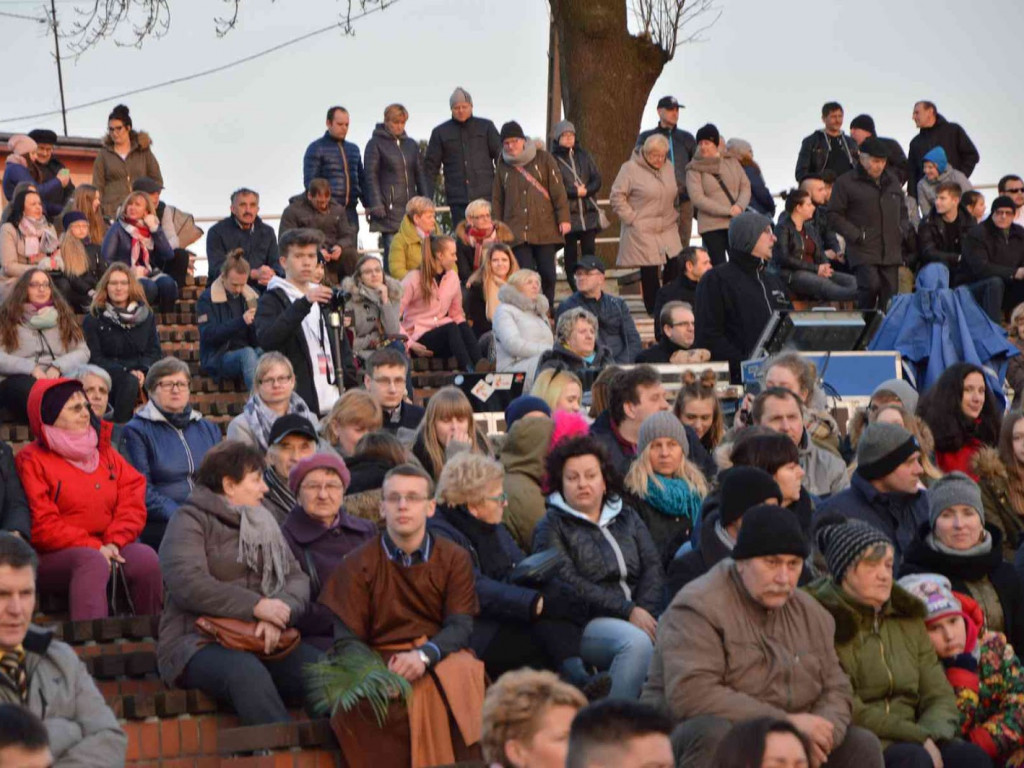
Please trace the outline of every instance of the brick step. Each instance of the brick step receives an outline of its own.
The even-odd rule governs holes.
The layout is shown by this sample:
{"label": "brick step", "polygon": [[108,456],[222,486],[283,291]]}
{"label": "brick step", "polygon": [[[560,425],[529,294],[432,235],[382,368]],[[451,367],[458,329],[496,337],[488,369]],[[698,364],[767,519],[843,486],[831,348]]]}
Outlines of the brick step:
{"label": "brick step", "polygon": [[151,650],[115,651],[88,656],[82,659],[83,662],[97,681],[109,681],[121,678],[141,679],[154,677],[158,674],[155,647]]}
{"label": "brick step", "polygon": [[246,726],[221,730],[218,734],[217,751],[223,756],[229,756],[245,754],[260,750],[269,750],[321,748],[337,750],[337,743],[327,718],[315,720],[310,720],[259,726]]}

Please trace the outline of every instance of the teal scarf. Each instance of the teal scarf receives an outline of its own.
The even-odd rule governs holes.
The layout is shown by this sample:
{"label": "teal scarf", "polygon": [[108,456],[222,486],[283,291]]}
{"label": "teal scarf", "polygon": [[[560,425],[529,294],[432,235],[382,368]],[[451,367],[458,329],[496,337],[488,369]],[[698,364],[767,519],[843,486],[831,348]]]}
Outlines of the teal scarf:
{"label": "teal scarf", "polygon": [[685,479],[655,475],[661,486],[656,483],[653,477],[648,480],[646,492],[646,501],[657,509],[661,513],[671,517],[687,517],[692,524],[696,519],[702,505],[702,499],[689,483]]}

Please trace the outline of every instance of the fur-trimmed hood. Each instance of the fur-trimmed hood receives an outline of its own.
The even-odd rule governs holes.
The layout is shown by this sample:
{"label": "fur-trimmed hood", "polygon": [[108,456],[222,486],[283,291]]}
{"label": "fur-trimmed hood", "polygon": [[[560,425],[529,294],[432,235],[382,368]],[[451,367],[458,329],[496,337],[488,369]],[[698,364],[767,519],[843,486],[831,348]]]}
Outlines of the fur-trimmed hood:
{"label": "fur-trimmed hood", "polygon": [[970,470],[981,480],[1000,480],[1008,483],[1008,472],[996,449],[986,446],[977,451],[970,461]]}
{"label": "fur-trimmed hood", "polygon": [[[494,221],[493,223],[496,229],[496,241],[504,243],[512,243],[515,237],[511,230],[507,225],[500,221]],[[455,231],[455,235],[463,245],[470,246],[467,222],[465,220],[457,224]]]}
{"label": "fur-trimmed hood", "polygon": [[[218,276],[210,286],[211,301],[214,303],[225,303],[227,300],[227,292],[224,286],[223,280],[223,276]],[[243,288],[242,295],[248,305],[254,306],[260,295],[250,286],[247,284]]]}
{"label": "fur-trimmed hood", "polygon": [[548,299],[541,293],[534,299],[530,299],[514,286],[506,284],[500,287],[498,293],[499,302],[508,304],[517,308],[524,312],[536,315],[543,318],[547,317],[549,309]]}
{"label": "fur-trimmed hood", "polygon": [[[875,621],[875,611],[870,607],[857,603],[829,577],[824,577],[805,587],[806,591],[818,600],[832,615],[835,621],[835,640],[837,645],[842,645],[852,640],[861,629],[869,630]],[[927,613],[924,603],[894,583],[890,599],[878,614],[884,618],[906,619],[925,619]]]}
{"label": "fur-trimmed hood", "polygon": [[[357,284],[351,275],[343,279],[341,284],[342,290],[347,292],[353,296],[362,298],[380,305],[380,297],[378,292],[361,283]],[[389,275],[385,275],[384,280],[388,290],[388,302],[396,305],[400,304],[403,293],[402,283]]]}
{"label": "fur-trimmed hood", "polygon": [[[145,131],[139,131],[131,130],[129,134],[130,138],[130,152],[135,150],[144,151],[150,149],[152,142],[150,134]],[[110,136],[106,135],[103,139],[102,144],[103,148],[113,151],[115,147]]]}

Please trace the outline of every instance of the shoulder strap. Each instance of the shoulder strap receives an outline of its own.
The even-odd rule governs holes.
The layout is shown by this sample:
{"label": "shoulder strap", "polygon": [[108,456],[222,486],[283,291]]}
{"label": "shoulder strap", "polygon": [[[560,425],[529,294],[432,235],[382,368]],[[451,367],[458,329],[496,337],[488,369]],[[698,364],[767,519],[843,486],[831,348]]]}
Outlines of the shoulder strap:
{"label": "shoulder strap", "polygon": [[550,195],[546,188],[534,177],[521,166],[514,166],[515,170],[519,172],[535,190],[539,192],[546,200],[550,202]]}
{"label": "shoulder strap", "polygon": [[304,558],[307,568],[307,572],[310,582],[310,594],[319,594],[321,590],[321,584],[319,575],[315,566],[311,550],[307,547],[303,547],[303,552]]}
{"label": "shoulder strap", "polygon": [[724,182],[721,176],[717,173],[712,174],[720,186],[729,201],[731,205],[736,205],[736,201]]}
{"label": "shoulder strap", "polygon": [[582,182],[578,174],[576,169],[562,158],[554,154],[555,159],[572,172],[576,184],[582,185]]}

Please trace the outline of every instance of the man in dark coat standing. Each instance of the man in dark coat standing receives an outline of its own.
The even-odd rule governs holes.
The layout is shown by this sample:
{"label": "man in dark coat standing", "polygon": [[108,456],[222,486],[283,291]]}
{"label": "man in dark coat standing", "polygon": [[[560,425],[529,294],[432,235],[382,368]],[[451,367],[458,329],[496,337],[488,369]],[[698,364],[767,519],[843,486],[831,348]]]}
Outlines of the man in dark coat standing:
{"label": "man in dark coat standing", "polygon": [[741,361],[748,358],[774,311],[792,308],[785,286],[777,275],[765,271],[770,261],[775,240],[771,220],[760,214],[745,211],[731,220],[729,227],[729,261],[709,271],[698,284],[696,299],[696,346],[710,351],[712,361],[729,361],[731,381],[740,382]]}
{"label": "man in dark coat standing", "polygon": [[679,110],[685,107],[672,96],[663,96],[656,105],[659,119],[657,127],[639,133],[636,148],[641,148],[648,137],[656,133],[663,135],[669,140],[669,161],[673,163],[679,195],[677,201],[677,207],[679,211],[679,234],[684,249],[688,247],[692,232],[693,218],[693,207],[686,189],[686,165],[696,156],[696,140],[692,133],[678,128]]}
{"label": "man in dark coat standing", "polygon": [[861,146],[858,167],[837,179],[828,206],[830,223],[846,240],[846,258],[857,279],[858,305],[861,309],[886,308],[891,297],[898,292],[898,268],[903,262],[903,237],[910,225],[904,194],[895,173],[887,169],[887,148],[877,137],[868,137]]}
{"label": "man in dark coat standing", "polygon": [[[910,176],[909,164],[905,153],[898,141],[894,139],[878,137],[887,150],[887,167],[895,173],[900,182],[901,186],[906,184]],[[859,147],[868,137],[877,136],[873,118],[865,113],[855,117],[850,124],[850,135]]]}
{"label": "man in dark coat standing", "polygon": [[837,177],[855,167],[858,154],[857,145],[851,137],[842,132],[844,113],[842,106],[836,102],[828,102],[822,106],[821,117],[824,127],[805,137],[801,145],[795,172],[797,183],[802,182],[808,175],[820,175],[823,171],[832,171]]}
{"label": "man in dark coat standing", "polygon": [[471,95],[461,87],[456,87],[450,98],[451,119],[434,128],[429,139],[424,162],[428,197],[434,198],[436,178],[439,170],[443,170],[446,201],[450,207],[453,227],[465,220],[465,211],[468,204],[477,199],[491,200],[495,164],[501,153],[502,144],[495,124],[490,120],[473,116],[473,104]]}
{"label": "man in dark coat standing", "polygon": [[[653,317],[660,318],[663,307],[669,302],[676,301],[683,302],[695,308],[697,286],[700,280],[712,267],[710,256],[703,247],[685,247],[676,259],[681,266],[681,270],[676,278],[664,284],[659,290],[656,296]],[[660,322],[655,325],[655,337],[659,342],[663,337],[663,331]]]}
{"label": "man in dark coat standing", "polygon": [[350,224],[357,232],[359,224],[356,208],[360,199],[368,209],[368,203],[365,196],[366,184],[365,172],[360,149],[357,145],[345,140],[349,129],[350,116],[347,110],[339,105],[328,109],[325,134],[307,147],[303,160],[303,185],[307,190],[314,178],[326,178],[330,184],[332,198],[344,207]]}
{"label": "man in dark coat standing", "polygon": [[970,177],[980,158],[978,150],[964,129],[958,124],[949,122],[938,112],[935,103],[928,101],[920,101],[914,104],[913,119],[920,132],[910,141],[908,159],[911,173],[909,191],[910,195],[916,198],[918,181],[923,177],[923,158],[933,147],[940,146],[945,150],[949,165]]}

